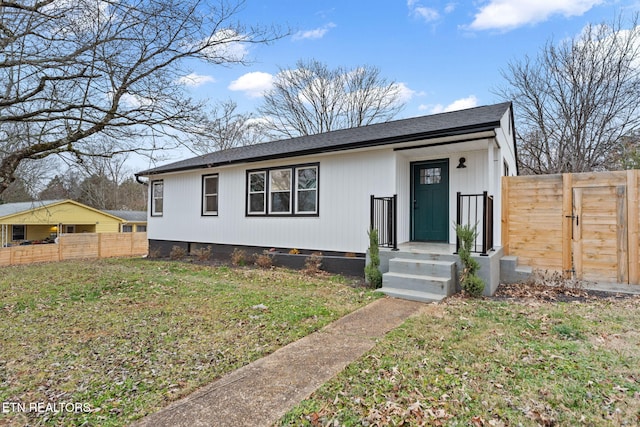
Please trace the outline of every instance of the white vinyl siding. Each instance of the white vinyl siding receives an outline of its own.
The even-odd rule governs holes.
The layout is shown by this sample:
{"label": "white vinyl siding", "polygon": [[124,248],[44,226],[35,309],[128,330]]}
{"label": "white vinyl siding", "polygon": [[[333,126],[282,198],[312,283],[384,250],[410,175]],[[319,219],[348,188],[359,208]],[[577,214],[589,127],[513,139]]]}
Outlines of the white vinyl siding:
{"label": "white vinyl siding", "polygon": [[[172,201],[164,205],[164,215],[160,217],[149,217],[148,239],[220,244],[307,249],[347,252],[365,252],[368,244],[367,232],[369,225],[369,194],[394,194],[394,156],[392,150],[377,150],[369,152],[303,157],[287,163],[283,159],[261,162],[257,168],[247,170],[247,165],[233,165],[201,171],[189,171],[163,176],[166,199]],[[268,206],[265,213],[251,214],[248,207],[248,187],[252,177],[264,177],[268,186],[269,171],[289,168],[293,170],[292,191],[297,188],[295,169],[317,167],[317,196],[316,213],[295,213],[296,201],[292,203],[294,213],[268,215]],[[220,204],[216,222],[200,215],[201,183],[203,174],[219,173],[219,195],[237,195],[225,197],[225,202]],[[268,205],[268,192],[255,191],[260,201],[264,197]]]}

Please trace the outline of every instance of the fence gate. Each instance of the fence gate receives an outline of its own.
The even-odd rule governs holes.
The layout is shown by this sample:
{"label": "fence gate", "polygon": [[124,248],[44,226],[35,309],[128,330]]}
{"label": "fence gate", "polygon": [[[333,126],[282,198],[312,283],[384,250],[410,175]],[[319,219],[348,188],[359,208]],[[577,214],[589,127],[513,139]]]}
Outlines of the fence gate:
{"label": "fence gate", "polygon": [[561,272],[565,278],[574,277],[581,280],[634,284],[640,286],[640,170],[512,177],[504,177],[502,191],[502,241],[506,254],[518,256],[520,263],[537,269]]}
{"label": "fence gate", "polygon": [[572,252],[573,268],[576,278],[582,280],[604,281],[622,283],[629,283],[629,272],[627,221],[626,185],[582,187],[572,189],[573,202],[572,227]]}

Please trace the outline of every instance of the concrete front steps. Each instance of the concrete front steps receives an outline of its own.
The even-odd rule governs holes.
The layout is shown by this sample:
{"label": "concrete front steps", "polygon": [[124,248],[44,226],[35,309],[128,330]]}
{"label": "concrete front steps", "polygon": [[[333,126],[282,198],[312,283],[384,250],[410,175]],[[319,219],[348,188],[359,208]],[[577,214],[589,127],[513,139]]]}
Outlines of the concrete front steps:
{"label": "concrete front steps", "polygon": [[389,296],[417,301],[428,302],[439,301],[455,292],[456,263],[453,261],[426,259],[406,258],[398,257],[389,260],[389,271],[383,274],[383,286],[378,290]]}

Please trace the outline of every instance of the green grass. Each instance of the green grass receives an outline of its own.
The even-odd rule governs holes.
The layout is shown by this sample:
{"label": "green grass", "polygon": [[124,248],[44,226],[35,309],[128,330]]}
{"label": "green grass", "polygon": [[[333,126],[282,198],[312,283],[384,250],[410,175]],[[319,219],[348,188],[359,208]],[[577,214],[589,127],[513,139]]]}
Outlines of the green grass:
{"label": "green grass", "polygon": [[388,335],[370,352],[287,414],[281,421],[281,425],[346,425],[382,426],[391,425],[534,426],[593,426],[640,425],[640,297],[630,299],[590,301],[582,303],[553,303],[451,299],[420,316],[411,319]]}
{"label": "green grass", "polygon": [[232,370],[252,362],[366,304],[378,296],[367,290],[353,287],[348,280],[335,276],[308,277],[296,272],[279,269],[265,270],[206,266],[175,262],[148,261],[139,259],[56,263],[1,268],[0,273],[0,330],[2,334],[0,349],[0,404],[10,402],[26,405],[41,403],[81,403],[88,412],[23,412],[0,407],[0,425],[124,425],[159,408]]}

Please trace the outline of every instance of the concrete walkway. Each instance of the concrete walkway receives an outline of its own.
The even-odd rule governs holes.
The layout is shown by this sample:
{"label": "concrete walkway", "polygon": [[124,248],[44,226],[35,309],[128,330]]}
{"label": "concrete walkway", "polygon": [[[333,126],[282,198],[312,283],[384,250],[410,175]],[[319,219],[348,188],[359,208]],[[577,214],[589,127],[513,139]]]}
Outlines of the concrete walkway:
{"label": "concrete walkway", "polygon": [[289,410],[375,345],[377,339],[401,324],[409,317],[433,306],[422,303],[390,298],[382,298],[338,320],[319,331],[286,346],[271,354],[227,375],[184,398],[141,420],[135,426],[186,426],[271,426]]}

